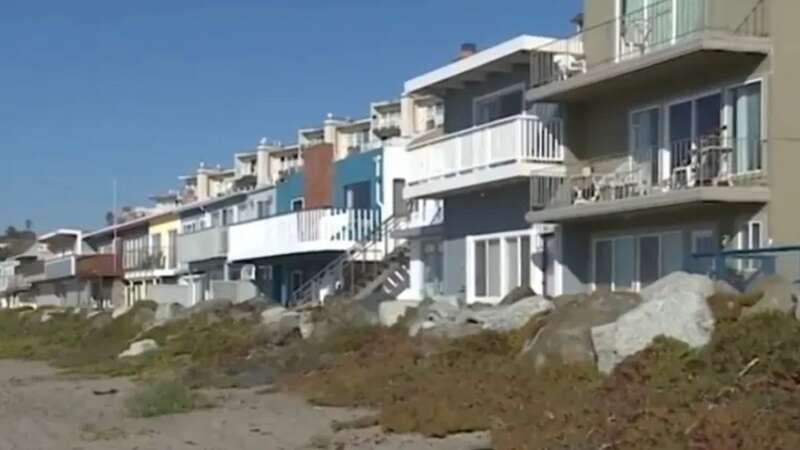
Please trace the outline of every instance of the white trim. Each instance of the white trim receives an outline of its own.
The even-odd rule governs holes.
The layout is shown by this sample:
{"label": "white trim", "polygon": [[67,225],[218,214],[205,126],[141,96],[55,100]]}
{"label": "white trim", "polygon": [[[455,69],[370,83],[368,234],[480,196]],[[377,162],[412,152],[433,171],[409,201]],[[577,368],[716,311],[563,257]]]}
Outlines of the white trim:
{"label": "white trim", "polygon": [[526,35],[522,35],[481,51],[474,55],[454,62],[409,80],[405,82],[403,95],[409,95],[432,87],[437,84],[478,69],[488,64],[499,61],[519,52],[530,52],[541,48],[556,41],[556,38]]}
{"label": "white trim", "polygon": [[507,117],[503,117],[495,119],[479,124],[478,121],[478,104],[487,100],[503,96],[514,92],[519,91],[521,95],[520,113],[509,116],[508,117],[514,117],[525,114],[525,89],[526,87],[524,82],[520,82],[477,97],[473,98],[472,103],[472,124],[474,128],[482,125],[491,124],[497,121],[507,118]]}

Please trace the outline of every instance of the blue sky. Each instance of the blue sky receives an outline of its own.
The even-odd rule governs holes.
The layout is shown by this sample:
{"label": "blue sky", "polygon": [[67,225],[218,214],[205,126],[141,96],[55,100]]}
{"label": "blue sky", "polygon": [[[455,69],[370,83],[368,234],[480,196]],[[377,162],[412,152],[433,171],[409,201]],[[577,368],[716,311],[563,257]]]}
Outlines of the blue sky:
{"label": "blue sky", "polygon": [[178,187],[177,177],[194,169],[199,163],[231,165],[233,153],[253,147],[261,136],[292,142],[297,128],[317,124],[327,112],[356,117],[368,115],[368,102],[398,97],[404,81],[450,61],[461,42],[475,42],[482,48],[520,34],[562,35],[571,31],[570,19],[579,11],[582,0],[167,0],[114,1],[102,0],[3,0],[0,28],[0,193],[0,228],[31,219],[39,232],[62,226],[90,228],[102,225],[104,215],[112,206],[112,179],[118,179],[120,204],[143,204],[149,195]]}

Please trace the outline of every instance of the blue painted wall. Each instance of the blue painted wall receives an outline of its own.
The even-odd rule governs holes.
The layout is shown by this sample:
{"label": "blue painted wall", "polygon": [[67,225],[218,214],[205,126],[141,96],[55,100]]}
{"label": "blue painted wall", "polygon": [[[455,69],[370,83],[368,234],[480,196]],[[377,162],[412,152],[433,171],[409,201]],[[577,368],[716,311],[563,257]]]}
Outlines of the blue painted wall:
{"label": "blue painted wall", "polygon": [[383,157],[383,152],[381,148],[373,151],[352,155],[335,163],[333,187],[332,194],[333,206],[342,209],[345,205],[344,187],[348,185],[363,182],[370,182],[370,203],[372,208],[378,208],[378,200],[376,197],[376,182],[380,182],[383,170],[381,163],[380,173],[376,173],[375,160],[376,157]]}
{"label": "blue painted wall", "polygon": [[304,172],[298,172],[287,177],[283,182],[278,184],[276,188],[277,199],[276,212],[278,214],[286,213],[291,211],[291,201],[300,197],[304,197]]}

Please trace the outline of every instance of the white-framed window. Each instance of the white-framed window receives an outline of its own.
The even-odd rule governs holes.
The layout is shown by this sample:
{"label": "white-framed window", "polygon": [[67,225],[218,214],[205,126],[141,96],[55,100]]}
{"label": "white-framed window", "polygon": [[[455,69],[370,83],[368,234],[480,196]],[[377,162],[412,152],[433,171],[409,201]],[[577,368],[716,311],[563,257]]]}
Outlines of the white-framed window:
{"label": "white-framed window", "polygon": [[531,258],[531,230],[477,236],[467,236],[467,302],[497,303],[512,289],[521,286],[531,286],[532,263]]}
{"label": "white-framed window", "polygon": [[524,83],[519,83],[474,99],[473,104],[473,124],[477,126],[507,117],[517,115],[522,113],[524,109]]}
{"label": "white-framed window", "polygon": [[592,239],[591,257],[593,289],[600,287],[607,287],[613,290],[623,290],[638,291],[666,275],[675,271],[683,269],[684,263],[683,238],[681,231],[669,232],[635,234]]}
{"label": "white-framed window", "polygon": [[304,209],[304,198],[300,197],[299,198],[293,199],[290,206],[291,207],[291,211],[300,211]]}
{"label": "white-framed window", "polygon": [[[738,234],[738,248],[741,250],[756,250],[764,247],[763,224],[759,221],[749,221],[743,224]],[[744,259],[739,262],[740,269],[749,270],[756,270],[760,268],[760,262],[756,259]]]}

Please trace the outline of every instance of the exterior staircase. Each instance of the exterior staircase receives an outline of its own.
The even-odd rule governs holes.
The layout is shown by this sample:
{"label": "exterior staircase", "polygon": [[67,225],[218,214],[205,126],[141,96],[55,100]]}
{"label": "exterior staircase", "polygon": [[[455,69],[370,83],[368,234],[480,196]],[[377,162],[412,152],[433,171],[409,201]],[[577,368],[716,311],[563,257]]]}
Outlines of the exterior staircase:
{"label": "exterior staircase", "polygon": [[290,304],[296,307],[322,303],[326,297],[334,295],[347,297],[353,300],[361,300],[374,293],[381,292],[385,295],[394,297],[407,288],[409,283],[409,250],[407,242],[403,239],[395,239],[392,234],[406,224],[408,218],[404,216],[391,216],[363,239],[327,265],[313,277],[308,280],[292,293]]}

